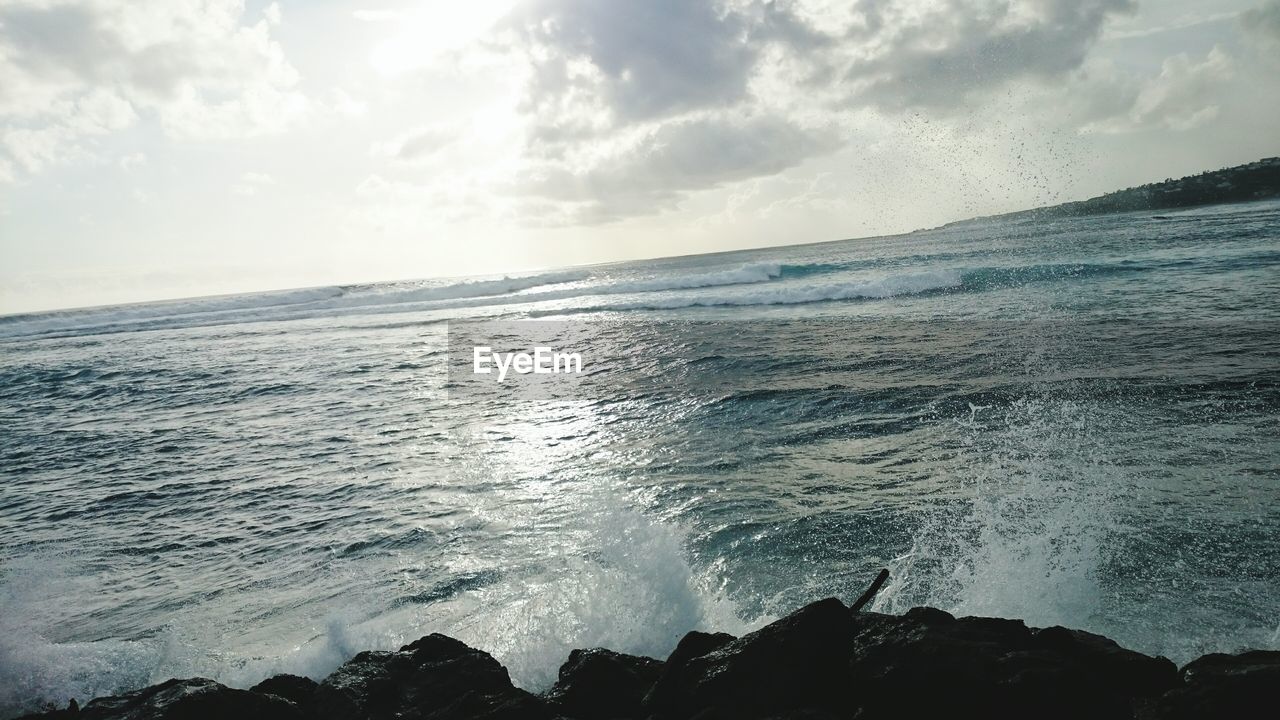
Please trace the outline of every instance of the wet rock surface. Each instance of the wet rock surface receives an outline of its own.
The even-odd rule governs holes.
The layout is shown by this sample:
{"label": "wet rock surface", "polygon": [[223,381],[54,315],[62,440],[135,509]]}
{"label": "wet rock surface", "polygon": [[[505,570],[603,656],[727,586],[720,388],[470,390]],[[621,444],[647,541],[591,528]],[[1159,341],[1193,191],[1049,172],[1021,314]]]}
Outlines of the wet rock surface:
{"label": "wet rock surface", "polygon": [[78,710],[74,707],[34,717],[53,718],[80,718],[86,720],[210,720],[225,718],[237,718],[241,720],[265,720],[271,718],[291,719],[304,717],[296,704],[277,696],[230,688],[205,678],[180,679],[175,679],[131,693],[93,700]]}
{"label": "wet rock surface", "polygon": [[1017,620],[953,616],[937,609],[918,608],[900,616],[852,611],[835,598],[816,602],[744,637],[691,631],[665,660],[626,655],[601,648],[574,651],[562,667],[556,684],[542,696],[513,687],[507,672],[491,655],[443,635],[432,634],[394,652],[374,651],[358,654],[319,683],[295,676],[275,676],[247,690],[232,689],[206,679],[173,680],[135,692],[29,717],[128,720],[299,718],[319,720],[462,719],[466,718],[600,720],[633,718],[659,720],[734,718],[901,718],[922,717],[1179,719],[1188,718],[1272,718],[1280,707],[1280,652],[1255,651],[1202,657],[1178,671],[1170,661],[1126,650],[1105,637],[1060,627],[1034,629]]}
{"label": "wet rock surface", "polygon": [[1280,715],[1280,651],[1250,651],[1234,655],[1214,654],[1203,656],[1184,667],[1180,674],[1182,682],[1174,689],[1148,705],[1138,714],[1138,718],[1189,720],[1193,718],[1274,718]]}
{"label": "wet rock surface", "polygon": [[559,679],[548,694],[548,699],[555,703],[558,711],[567,716],[587,720],[606,720],[610,718],[639,716],[643,700],[662,672],[665,663],[654,659],[621,654],[605,649],[596,648],[588,650],[574,650],[559,671]]}
{"label": "wet rock surface", "polygon": [[538,718],[554,716],[547,701],[512,686],[507,670],[490,655],[443,635],[431,634],[395,652],[375,651],[361,653],[323,680],[314,693],[315,717],[321,720],[379,720],[396,718]]}
{"label": "wet rock surface", "polygon": [[313,707],[313,700],[318,684],[312,679],[289,674],[280,674],[267,679],[250,688],[250,692],[267,695],[273,695],[292,702],[304,711],[310,711]]}

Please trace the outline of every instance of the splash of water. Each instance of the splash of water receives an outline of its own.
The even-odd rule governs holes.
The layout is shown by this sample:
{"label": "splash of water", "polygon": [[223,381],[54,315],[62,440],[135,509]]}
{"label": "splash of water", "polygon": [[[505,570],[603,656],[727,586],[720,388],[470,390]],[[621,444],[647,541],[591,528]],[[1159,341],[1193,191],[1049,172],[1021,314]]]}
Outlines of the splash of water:
{"label": "splash of water", "polygon": [[460,594],[445,602],[424,606],[397,607],[371,616],[357,604],[332,609],[314,638],[302,643],[226,648],[218,641],[226,629],[206,625],[195,619],[143,640],[52,641],[47,599],[59,596],[59,584],[86,582],[84,574],[65,558],[30,558],[19,566],[7,567],[0,587],[0,683],[0,717],[19,715],[49,701],[59,705],[127,691],[175,677],[207,676],[234,687],[248,687],[269,676],[284,672],[321,679],[356,653],[368,649],[394,649],[422,635],[441,631],[491,653],[508,668],[515,684],[535,691],[548,689],[571,649],[602,646],[633,654],[665,657],[685,633],[696,628],[742,633],[768,620],[744,621],[713,578],[695,573],[686,559],[682,532],[604,497],[586,499],[592,510],[581,514],[581,527],[565,528],[565,536],[578,539],[560,559],[527,576]]}
{"label": "splash of water", "polygon": [[963,503],[935,507],[923,515],[909,551],[891,562],[892,579],[874,604],[875,609],[898,613],[921,603],[943,607],[960,614],[1020,617],[1035,625],[1063,624],[1078,627],[1094,626],[1101,596],[1098,573],[1107,552],[1107,537],[1113,514],[1112,491],[1114,470],[1096,438],[1108,420],[1104,408],[1069,400],[1025,397],[1004,407],[952,421],[968,461],[962,465],[965,475],[952,480],[963,485],[969,499]]}

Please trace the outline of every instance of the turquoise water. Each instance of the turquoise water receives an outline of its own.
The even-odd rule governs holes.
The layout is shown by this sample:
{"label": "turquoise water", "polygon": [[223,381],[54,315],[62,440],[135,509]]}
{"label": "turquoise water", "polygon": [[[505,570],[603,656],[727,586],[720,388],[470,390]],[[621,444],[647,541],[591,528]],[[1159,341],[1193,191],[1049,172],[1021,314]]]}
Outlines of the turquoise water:
{"label": "turquoise water", "polygon": [[[887,238],[550,271],[526,276],[336,287],[0,318],[0,714],[12,715],[45,699],[88,698],[178,676],[205,675],[242,687],[282,670],[320,677],[358,650],[394,646],[436,630],[492,652],[526,688],[546,687],[570,648],[597,645],[662,657],[693,627],[742,632],[819,596],[856,597],[881,565],[894,572],[876,607],[897,612],[916,604],[1086,628],[1181,662],[1208,651],[1280,646],[1280,203],[1049,221],[987,221]],[[460,391],[446,373],[450,320],[546,321],[584,354],[598,382],[553,397],[497,385]]]}

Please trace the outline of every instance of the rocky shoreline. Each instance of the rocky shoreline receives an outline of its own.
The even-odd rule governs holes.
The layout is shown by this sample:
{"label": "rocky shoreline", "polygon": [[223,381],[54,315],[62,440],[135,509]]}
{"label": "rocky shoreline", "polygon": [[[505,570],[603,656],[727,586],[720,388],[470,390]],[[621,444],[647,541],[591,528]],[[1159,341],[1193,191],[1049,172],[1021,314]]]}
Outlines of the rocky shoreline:
{"label": "rocky shoreline", "polygon": [[541,696],[513,687],[506,669],[488,654],[441,634],[428,635],[398,650],[361,652],[320,682],[289,675],[277,675],[248,690],[232,689],[208,679],[171,680],[139,691],[34,715],[27,718],[98,720],[259,720],[388,720],[392,718],[539,720],[798,718],[903,718],[930,717],[1139,719],[1266,718],[1280,717],[1280,652],[1261,651],[1203,656],[1179,670],[1171,661],[1126,650],[1105,637],[1060,627],[1033,630],[1018,620],[972,617],[958,618],[934,608],[916,608],[900,616],[863,612],[832,598],[810,604],[744,637],[690,631],[665,661],[598,649],[574,650],[559,671],[559,681]]}

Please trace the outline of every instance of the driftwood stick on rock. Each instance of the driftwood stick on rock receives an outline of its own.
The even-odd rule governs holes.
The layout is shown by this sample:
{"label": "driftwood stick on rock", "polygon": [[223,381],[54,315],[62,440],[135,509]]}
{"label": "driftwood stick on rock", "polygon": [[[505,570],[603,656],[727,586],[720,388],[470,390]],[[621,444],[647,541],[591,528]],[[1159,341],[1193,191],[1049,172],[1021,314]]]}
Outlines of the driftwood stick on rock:
{"label": "driftwood stick on rock", "polygon": [[857,613],[872,600],[889,576],[889,569],[881,569],[879,573],[868,589],[862,595],[851,607],[851,612]]}

